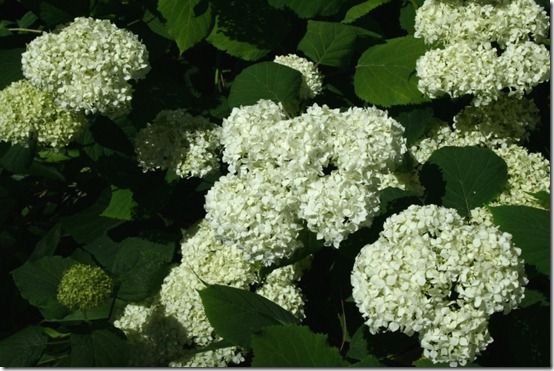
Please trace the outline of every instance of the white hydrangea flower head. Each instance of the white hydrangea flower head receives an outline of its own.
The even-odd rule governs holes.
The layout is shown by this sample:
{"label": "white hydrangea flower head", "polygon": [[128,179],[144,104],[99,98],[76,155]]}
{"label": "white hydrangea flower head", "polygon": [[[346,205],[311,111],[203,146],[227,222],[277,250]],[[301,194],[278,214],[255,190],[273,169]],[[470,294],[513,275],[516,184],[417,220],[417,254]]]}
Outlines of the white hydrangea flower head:
{"label": "white hydrangea flower head", "polygon": [[198,352],[191,355],[187,355],[180,358],[169,363],[169,367],[174,367],[183,368],[187,367],[200,368],[205,368],[226,367],[232,364],[239,364],[245,360],[240,349],[236,347],[230,347],[226,348],[223,348],[201,352]]}
{"label": "white hydrangea flower head", "polygon": [[27,80],[20,80],[12,83],[0,92],[0,136],[0,140],[16,144],[28,145],[30,141],[36,140],[40,145],[58,148],[67,146],[71,140],[82,131],[86,124],[86,119],[82,114],[71,112],[62,108],[55,103],[51,94],[35,87]]}
{"label": "white hydrangea flower head", "polygon": [[330,129],[330,135],[329,140],[333,146],[333,154],[335,165],[340,171],[350,173],[358,173],[361,178],[371,177],[375,171],[383,172],[389,169],[394,169],[401,161],[403,155],[406,151],[406,140],[403,136],[404,127],[396,121],[388,116],[387,112],[373,107],[362,108],[352,107],[340,114],[340,120],[333,120]]}
{"label": "white hydrangea flower head", "polygon": [[432,324],[424,331],[420,333],[420,341],[424,356],[428,358],[435,363],[449,363],[450,367],[465,366],[469,360],[473,360],[493,341],[488,330],[488,317],[481,312],[470,305],[455,310],[449,307],[443,307],[437,310]]}
{"label": "white hydrangea flower head", "polygon": [[258,294],[274,302],[293,314],[293,315],[299,319],[305,319],[304,308],[304,299],[301,290],[296,284],[300,277],[298,273],[299,269],[296,265],[290,265],[284,267],[278,268],[272,271],[266,278],[265,283],[255,292]]}
{"label": "white hydrangea flower head", "polygon": [[130,358],[129,363],[133,366],[156,366],[165,365],[171,360],[181,355],[186,346],[191,343],[183,327],[176,320],[165,315],[164,310],[159,301],[159,297],[156,297],[152,303],[131,303],[126,305],[122,314],[119,318],[114,321],[114,326],[124,332],[127,338],[130,350]]}
{"label": "white hydrangea flower head", "polygon": [[182,109],[175,110],[162,110],[149,125],[139,131],[135,139],[135,149],[139,164],[144,171],[172,169],[180,177],[202,177],[213,171],[219,167],[219,160],[218,153],[221,128],[201,116],[193,116]]}
{"label": "white hydrangea flower head", "polygon": [[492,2],[486,2],[455,0],[426,0],[422,6],[417,9],[415,20],[415,37],[423,38],[426,43],[444,45],[461,41],[488,42],[496,42],[502,46],[523,41],[527,41],[530,37],[535,40],[539,40],[548,36],[549,24],[549,19],[545,10],[533,0],[516,0]]}
{"label": "white hydrangea flower head", "polygon": [[215,236],[225,244],[242,250],[249,262],[268,266],[283,258],[290,256],[302,244],[298,239],[299,232],[302,228],[296,216],[297,205],[298,201],[287,188],[283,186],[280,171],[271,169],[256,169],[240,176],[231,174],[221,177],[207,193],[205,201],[206,219],[214,231]]}
{"label": "white hydrangea flower head", "polygon": [[[354,299],[371,333],[376,333],[382,330],[401,331],[409,335],[418,331],[426,340],[426,346],[432,350],[435,345],[442,344],[440,333],[453,338],[453,332],[468,314],[463,311],[451,314],[448,308],[463,308],[468,306],[486,316],[499,311],[509,312],[523,300],[525,279],[523,262],[520,258],[521,251],[512,244],[510,234],[500,232],[496,227],[484,227],[468,224],[454,210],[432,205],[413,205],[405,210],[388,218],[377,241],[362,248],[355,261],[351,279]],[[440,349],[436,351],[442,356],[452,355],[451,362],[473,361],[470,351],[468,358],[463,357],[465,349]],[[467,345],[474,350],[480,349],[483,343]],[[432,328],[437,326],[441,327],[437,335]],[[433,331],[425,338],[427,330]],[[474,335],[460,334],[468,338]],[[439,314],[445,318],[436,319]]]}
{"label": "white hydrangea flower head", "polygon": [[421,184],[419,180],[418,174],[415,172],[404,172],[394,171],[396,172],[376,173],[376,175],[379,180],[379,192],[389,187],[401,189],[401,190],[411,192],[421,196],[424,192],[424,188]]}
{"label": "white hydrangea flower head", "polygon": [[300,187],[311,177],[324,174],[324,168],[328,165],[333,152],[333,146],[329,138],[329,134],[331,127],[339,125],[337,122],[342,120],[339,109],[331,109],[325,105],[321,106],[314,104],[301,115],[288,120],[281,120],[267,130],[268,139],[267,152],[268,161],[274,162],[293,184],[291,185],[296,188]]}
{"label": "white hydrangea flower head", "polygon": [[126,30],[118,28],[108,20],[78,17],[67,26],[55,33],[45,33],[31,41],[22,55],[22,67],[24,76],[36,86],[55,94],[56,102],[66,109],[83,112],[87,114],[101,113],[114,118],[129,111],[133,89],[129,81],[143,79],[149,70],[148,52],[137,36]]}
{"label": "white hydrangea flower head", "polygon": [[441,49],[433,49],[428,51],[416,61],[416,71],[419,78],[418,89],[424,94],[432,98],[436,98],[446,94],[453,98],[459,97],[468,94],[475,95],[474,105],[478,105],[490,103],[496,99],[499,94],[499,90],[503,88],[500,73],[501,71],[498,66],[499,60],[496,49],[492,47],[490,43],[474,43],[462,41],[450,44]]}
{"label": "white hydrangea flower head", "polygon": [[274,62],[289,67],[298,71],[302,74],[302,83],[300,93],[300,98],[305,99],[311,99],[318,95],[322,90],[322,84],[323,78],[316,65],[312,62],[306,59],[293,54],[275,56]]}
{"label": "white hydrangea flower head", "polygon": [[530,133],[537,125],[540,121],[539,110],[532,99],[524,98],[519,99],[513,96],[502,95],[498,100],[487,105],[479,106],[474,106],[470,105],[466,107],[453,118],[453,126],[456,131],[465,132],[478,132],[483,134],[487,138],[495,138],[504,139],[510,143],[518,143],[528,141]]}
{"label": "white hydrangea flower head", "polygon": [[270,139],[267,134],[268,129],[280,121],[286,119],[286,113],[281,104],[277,104],[270,100],[259,100],[256,104],[248,106],[235,107],[227,118],[223,119],[221,137],[221,143],[224,148],[222,158],[224,162],[228,164],[229,172],[233,174],[240,172],[240,168],[248,168],[265,167],[267,163],[267,146]]}
{"label": "white hydrangea flower head", "polygon": [[508,181],[505,189],[495,200],[495,204],[523,205],[534,207],[541,207],[537,200],[533,196],[527,193],[534,193],[542,191],[550,191],[550,164],[549,160],[539,153],[531,153],[524,147],[517,145],[508,145],[493,149],[495,153],[499,156],[506,162],[508,170]]}
{"label": "white hydrangea flower head", "polygon": [[304,192],[299,195],[300,204],[298,216],[306,221],[308,229],[317,234],[317,240],[323,239],[326,246],[332,245],[337,249],[343,240],[363,226],[369,226],[380,209],[380,205],[378,193],[378,179],[374,177],[367,177],[363,183],[338,171],[334,171],[327,176],[317,178],[307,184]]}
{"label": "white hydrangea flower head", "polygon": [[165,278],[160,291],[161,302],[167,316],[172,316],[182,325],[193,344],[204,346],[216,340],[216,335],[206,316],[201,299],[197,291],[205,287],[203,281],[209,284],[219,284],[246,289],[248,285],[256,280],[256,272],[253,266],[246,261],[242,252],[234,247],[222,245],[215,239],[210,227],[203,221],[194,234],[185,236],[182,246],[182,263],[172,269],[169,275]]}
{"label": "white hydrangea flower head", "polygon": [[549,80],[550,76],[550,54],[549,49],[542,45],[531,42],[523,42],[525,43],[509,44],[502,54],[498,59],[499,76],[502,87],[507,87],[512,95],[520,97],[528,93],[538,84]]}

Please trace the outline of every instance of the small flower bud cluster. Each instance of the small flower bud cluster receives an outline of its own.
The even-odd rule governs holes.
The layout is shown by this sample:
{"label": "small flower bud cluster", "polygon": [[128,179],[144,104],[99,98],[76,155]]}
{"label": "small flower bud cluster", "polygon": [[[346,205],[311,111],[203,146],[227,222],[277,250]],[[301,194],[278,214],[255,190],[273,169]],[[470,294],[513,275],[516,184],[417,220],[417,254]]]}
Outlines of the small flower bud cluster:
{"label": "small flower bud cluster", "polygon": [[79,309],[83,311],[97,307],[109,298],[112,292],[113,286],[112,280],[101,268],[84,264],[75,264],[65,271],[58,286],[57,293],[57,300],[62,304],[72,310]]}
{"label": "small flower bud cluster", "polygon": [[502,90],[507,89],[509,94],[519,98],[531,91],[535,86],[549,79],[550,71],[550,52],[543,44],[538,44],[548,35],[549,19],[544,9],[532,0],[505,0],[494,2],[488,2],[457,0],[427,0],[416,12],[415,36],[424,38],[425,42],[439,47],[430,50],[418,60],[416,68],[419,77],[418,88],[432,99],[447,94],[454,98],[469,94],[474,96],[473,105],[487,104],[498,99]]}
{"label": "small flower bud cluster", "polygon": [[351,277],[354,300],[372,334],[382,331],[400,331],[409,335],[418,332],[425,356],[436,362],[449,362],[452,366],[463,365],[473,360],[492,340],[487,329],[488,317],[496,312],[508,312],[517,307],[524,296],[524,287],[527,283],[520,249],[513,245],[509,234],[500,232],[496,227],[487,227],[468,224],[453,210],[434,205],[413,205],[405,210],[388,218],[377,241],[362,248],[355,261]]}
{"label": "small flower bud cluster", "polygon": [[92,114],[99,113],[112,117],[126,113],[129,110],[133,89],[129,81],[143,79],[150,69],[148,61],[148,52],[137,36],[126,30],[118,28],[108,20],[78,17],[67,26],[56,32],[44,34],[36,38],[27,45],[27,49],[22,55],[22,67],[24,76],[34,85],[53,94],[57,103],[65,109]]}
{"label": "small flower bud cluster", "polygon": [[153,122],[138,132],[135,141],[135,149],[139,163],[144,172],[159,169],[163,170],[171,169],[180,177],[202,177],[215,170],[219,167],[218,148],[219,150],[220,128],[201,116],[192,116],[183,109],[176,110],[163,110],[154,118]]}
{"label": "small flower bud cluster", "polygon": [[404,128],[384,112],[375,108],[351,108],[344,112],[315,104],[299,116],[287,119],[281,105],[261,99],[256,105],[233,109],[229,117],[224,119],[222,127],[223,160],[228,163],[231,174],[221,178],[207,194],[205,207],[207,212],[206,218],[220,241],[244,250],[248,259],[264,265],[270,265],[283,258],[290,256],[301,244],[297,240],[303,222],[327,245],[338,247],[343,240],[363,226],[368,226],[379,210],[379,179],[397,166],[406,150],[406,142],[403,136]]}

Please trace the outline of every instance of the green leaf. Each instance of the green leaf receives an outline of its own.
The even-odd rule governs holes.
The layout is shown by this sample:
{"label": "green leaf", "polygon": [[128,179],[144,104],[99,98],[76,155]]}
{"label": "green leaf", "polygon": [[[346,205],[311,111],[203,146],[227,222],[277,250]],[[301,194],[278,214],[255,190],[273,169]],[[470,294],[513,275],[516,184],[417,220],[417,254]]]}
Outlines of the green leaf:
{"label": "green leaf", "polygon": [[349,346],[348,352],[346,353],[346,357],[359,361],[362,360],[370,354],[369,351],[367,337],[368,332],[366,324],[362,324],[356,331],[352,337]]}
{"label": "green leaf", "polygon": [[367,0],[350,8],[347,12],[342,22],[347,24],[353,22],[359,18],[366,15],[374,9],[386,3],[390,2],[390,0]]}
{"label": "green leaf", "polygon": [[207,36],[212,28],[213,20],[211,8],[208,2],[203,0],[158,0],[158,9],[167,21],[166,26],[167,31],[176,42],[181,54],[185,51],[199,42]]}
{"label": "green leaf", "polygon": [[72,333],[71,338],[71,367],[118,367],[127,366],[128,356],[128,351],[125,339],[121,336],[107,329],[93,330],[91,333],[85,334]]}
{"label": "green leaf", "polygon": [[548,297],[544,295],[541,291],[525,288],[525,294],[524,298],[519,305],[519,308],[525,308],[537,304],[541,306],[548,306],[550,305]]}
{"label": "green leaf", "polygon": [[368,355],[359,361],[349,366],[350,367],[384,367],[385,365],[379,361],[377,357],[373,355]]}
{"label": "green leaf", "polygon": [[101,237],[96,239],[83,247],[84,250],[91,254],[100,265],[105,269],[110,270],[112,266],[116,256],[119,250],[119,244],[115,242],[110,238],[105,235]]}
{"label": "green leaf", "polygon": [[296,111],[299,103],[299,92],[302,80],[301,74],[297,71],[288,67],[272,62],[262,62],[245,68],[235,79],[231,87],[229,98],[229,106],[236,107],[243,105],[252,105],[261,99],[270,99],[276,102],[281,102],[287,110]]}
{"label": "green leaf", "polygon": [[23,78],[21,67],[21,54],[26,50],[23,48],[14,48],[12,49],[0,49],[0,71],[3,71],[0,74],[0,90],[3,89],[11,83],[15,81],[19,80]]}
{"label": "green leaf", "polygon": [[11,146],[7,152],[0,159],[0,166],[9,171],[16,174],[27,174],[33,161],[34,153],[34,147],[25,147],[21,145],[17,144]]}
{"label": "green leaf", "polygon": [[404,136],[407,141],[406,146],[410,147],[423,136],[432,125],[435,120],[432,108],[418,108],[404,112],[403,112],[396,117],[397,121],[405,127]]}
{"label": "green leaf", "polygon": [[332,347],[327,344],[327,336],[311,332],[309,328],[305,326],[291,325],[285,326],[272,326],[264,328],[261,334],[254,335],[252,339],[252,347],[254,355],[252,366],[257,367],[342,367],[348,365],[342,358],[337,348]]}
{"label": "green leaf", "polygon": [[337,67],[349,64],[354,48],[355,41],[358,36],[366,36],[370,35],[380,37],[379,35],[370,32],[361,28],[342,24],[334,22],[329,22],[309,20],[306,33],[298,45],[298,50],[300,50],[312,60],[318,64]]}
{"label": "green leaf", "polygon": [[534,193],[530,193],[539,203],[542,207],[548,210],[550,209],[550,193],[546,191],[541,191]]}
{"label": "green leaf", "polygon": [[522,256],[526,263],[535,266],[538,271],[549,276],[550,272],[550,213],[546,210],[524,206],[499,206],[490,208],[493,216],[494,223],[497,224],[502,231],[509,233],[513,236],[513,241],[517,247],[521,248],[522,252]]}
{"label": "green leaf", "polygon": [[[447,146],[434,151],[421,170],[420,178],[423,185],[429,190],[437,186],[441,177],[445,183],[444,194],[441,199],[443,206],[456,209],[463,216],[468,216],[471,209],[481,206],[493,200],[505,187],[508,175],[506,163],[490,149],[477,147],[453,147]],[[442,190],[432,196],[434,201],[441,196]]]}
{"label": "green leaf", "polygon": [[45,318],[60,318],[66,315],[68,310],[56,300],[57,288],[64,272],[72,265],[77,262],[69,258],[63,258],[59,256],[47,256],[37,260],[26,263],[12,272],[15,283],[20,292],[22,297],[29,301],[33,305],[38,307]]}
{"label": "green leaf", "polygon": [[41,258],[45,256],[49,256],[53,255],[57,247],[61,237],[61,224],[57,223],[45,234],[37,244],[29,259],[31,261]]}
{"label": "green leaf", "polygon": [[150,30],[158,35],[170,40],[174,40],[173,39],[170,34],[169,34],[165,25],[158,16],[154,14],[147,9],[144,14],[142,19],[144,23],[148,26]]}
{"label": "green leaf", "polygon": [[373,46],[366,50],[359,59],[354,77],[355,93],[362,99],[370,103],[386,107],[397,105],[417,104],[429,101],[417,88],[417,78],[415,72],[416,60],[425,53],[426,47],[423,41],[410,36],[406,36],[387,40],[386,44]]}
{"label": "green leaf", "polygon": [[413,34],[415,30],[414,28],[415,22],[415,16],[417,8],[414,8],[414,4],[418,7],[422,5],[424,0],[405,0],[403,5],[400,10],[399,21],[400,27],[404,30],[410,34]]}
{"label": "green leaf", "polygon": [[247,347],[250,345],[252,335],[267,326],[285,324],[295,324],[299,322],[292,314],[273,302],[257,294],[241,289],[219,285],[211,285],[199,291],[199,293],[207,316],[216,333],[231,343]]}
{"label": "green leaf", "polygon": [[38,18],[33,12],[29,11],[30,12],[25,13],[17,22],[18,27],[23,28],[30,28],[38,19]]}
{"label": "green leaf", "polygon": [[120,286],[117,295],[119,298],[130,301],[139,301],[153,294],[158,290],[164,278],[167,274],[169,270],[169,264],[173,257],[174,249],[174,245],[164,245],[138,238],[128,238],[121,242],[117,253],[114,258],[111,272],[116,275],[120,282]]}
{"label": "green leaf", "polygon": [[112,190],[111,199],[109,204],[106,208],[100,215],[102,216],[120,220],[132,220],[133,213],[134,209],[137,205],[133,198],[133,192],[128,189],[118,189],[112,186]]}
{"label": "green leaf", "polygon": [[343,0],[268,0],[269,4],[279,9],[287,8],[293,11],[298,16],[301,18],[312,18],[318,16],[331,16],[337,13],[343,4]]}
{"label": "green leaf", "polygon": [[286,32],[275,32],[276,29],[285,30],[290,29],[290,23],[281,11],[275,9],[263,1],[255,0],[212,0],[212,4],[216,18],[214,28],[206,40],[217,48],[224,51],[233,56],[249,61],[256,61],[274,49],[280,46],[287,34]]}
{"label": "green leaf", "polygon": [[42,354],[46,346],[48,338],[43,332],[41,328],[37,326],[28,326],[22,330],[0,341],[0,365],[4,367],[26,367],[35,366]]}

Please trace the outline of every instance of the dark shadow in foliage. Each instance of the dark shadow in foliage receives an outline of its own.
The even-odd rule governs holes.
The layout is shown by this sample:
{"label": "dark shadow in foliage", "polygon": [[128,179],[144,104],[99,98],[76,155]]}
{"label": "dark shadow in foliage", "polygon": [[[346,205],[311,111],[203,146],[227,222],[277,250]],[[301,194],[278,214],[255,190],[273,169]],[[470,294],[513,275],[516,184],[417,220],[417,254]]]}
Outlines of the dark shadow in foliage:
{"label": "dark shadow in foliage", "polygon": [[134,151],[134,147],[123,131],[118,125],[108,118],[103,116],[96,116],[89,129],[96,143],[112,150],[121,152],[128,155],[133,155]]}
{"label": "dark shadow in foliage", "polygon": [[477,358],[476,363],[482,366],[509,367],[550,367],[550,306],[542,306],[537,303],[529,307],[516,310],[507,315],[496,313],[491,316],[489,327],[490,333],[494,340],[481,356]]}
{"label": "dark shadow in foliage", "polygon": [[444,179],[443,175],[438,165],[434,164],[426,163],[421,168],[419,176],[421,184],[425,187],[425,192],[424,196],[425,204],[431,204],[442,205],[442,199],[446,192],[446,183]]}
{"label": "dark shadow in foliage", "polygon": [[213,0],[212,3],[214,12],[217,17],[218,31],[221,32],[230,39],[249,43],[263,49],[275,49],[285,37],[290,27],[290,23],[288,18],[285,13],[270,6],[265,1],[253,0]]}

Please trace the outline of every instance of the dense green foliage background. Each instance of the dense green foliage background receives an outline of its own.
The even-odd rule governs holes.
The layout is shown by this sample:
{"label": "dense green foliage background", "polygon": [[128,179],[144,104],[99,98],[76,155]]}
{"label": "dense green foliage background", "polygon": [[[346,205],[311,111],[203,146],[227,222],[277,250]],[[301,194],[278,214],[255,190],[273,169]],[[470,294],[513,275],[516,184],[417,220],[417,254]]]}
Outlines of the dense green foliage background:
{"label": "dense green foliage background", "polygon": [[[58,365],[115,366],[125,363],[124,338],[106,319],[126,303],[154,295],[176,256],[182,231],[204,217],[204,195],[215,179],[180,179],[169,173],[142,173],[134,156],[133,137],[162,109],[185,108],[194,114],[203,114],[218,122],[229,114],[232,107],[256,102],[260,98],[279,99],[292,114],[302,111],[304,103],[298,99],[299,74],[270,63],[275,55],[297,53],[317,62],[324,76],[324,92],[314,101],[334,107],[378,105],[407,126],[408,141],[416,140],[435,119],[450,122],[453,115],[469,102],[469,98],[455,101],[445,98],[431,101],[418,93],[413,68],[416,59],[426,50],[422,41],[413,38],[413,17],[420,0],[167,0],[125,1],[103,0],[0,0],[0,89],[22,77],[19,58],[27,43],[38,34],[24,29],[51,30],[77,16],[103,17],[139,35],[149,50],[152,69],[145,80],[136,83],[131,114],[115,122],[103,116],[94,117],[80,141],[61,151],[27,148],[0,143],[0,294],[4,302],[0,333],[0,365]],[[322,346],[304,352],[320,352],[321,366],[361,365],[430,366],[419,360],[421,353],[417,340],[396,332],[370,336],[362,325],[362,319],[351,298],[350,271],[360,247],[375,240],[386,217],[412,203],[422,203],[435,197],[431,186],[424,200],[394,189],[383,195],[384,209],[371,228],[358,231],[339,249],[317,248],[312,267],[300,282],[307,300],[305,327],[283,320],[267,325],[282,325],[266,328],[274,336],[248,338],[255,350],[254,366],[279,365],[269,349],[278,349],[284,353],[309,341]],[[494,216],[511,222],[533,254],[528,262],[529,294],[522,308],[507,315],[494,314],[489,328],[495,340],[475,362],[483,366],[545,366],[550,364],[550,299],[549,244],[548,229],[536,232],[550,214],[535,215],[538,224],[525,219],[512,223],[524,211],[498,208]],[[55,291],[62,272],[73,260],[107,267],[118,280],[118,298],[92,313],[69,312],[55,301]],[[542,84],[531,95],[541,110],[543,124],[533,133],[528,148],[550,158],[550,84]],[[478,206],[491,198],[485,193],[474,203]],[[291,365],[304,365],[301,360],[289,359]],[[467,153],[468,161],[480,161],[471,153]],[[230,340],[238,329],[223,329],[230,332]],[[326,342],[339,350],[328,349]],[[283,338],[283,344],[271,343]]]}

